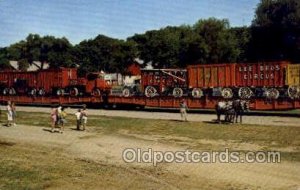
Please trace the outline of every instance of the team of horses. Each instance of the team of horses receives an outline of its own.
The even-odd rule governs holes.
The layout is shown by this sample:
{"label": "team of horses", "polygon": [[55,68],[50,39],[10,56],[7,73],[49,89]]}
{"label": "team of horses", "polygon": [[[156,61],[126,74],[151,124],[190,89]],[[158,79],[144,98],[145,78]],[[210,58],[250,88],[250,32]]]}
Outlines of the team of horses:
{"label": "team of horses", "polygon": [[242,117],[244,113],[249,111],[249,101],[238,99],[230,101],[221,101],[217,103],[215,108],[217,115],[217,122],[221,123],[221,118],[220,120],[222,113],[225,117],[225,122],[236,123],[238,122],[238,118],[240,118],[240,123],[242,123]]}

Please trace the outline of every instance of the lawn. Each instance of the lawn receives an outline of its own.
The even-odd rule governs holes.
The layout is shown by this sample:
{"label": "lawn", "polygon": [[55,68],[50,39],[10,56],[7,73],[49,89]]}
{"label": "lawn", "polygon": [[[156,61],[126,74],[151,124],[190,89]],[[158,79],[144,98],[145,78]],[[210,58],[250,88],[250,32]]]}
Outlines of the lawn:
{"label": "lawn", "polygon": [[[169,172],[159,167],[155,168],[144,168],[112,165],[104,162],[77,158],[64,151],[64,147],[56,146],[52,147],[36,144],[17,143],[10,140],[5,139],[0,141],[0,189],[78,189],[105,189],[109,187],[113,189],[144,189],[156,189],[166,187],[162,189],[171,189],[170,185],[175,184],[179,187],[191,188],[216,189],[245,189],[245,185],[238,184],[234,182],[226,182],[197,178],[197,180],[188,176],[182,176],[177,173]],[[141,119],[117,117],[89,116],[88,130],[94,138],[100,138],[104,135],[112,135],[121,136],[130,139],[138,138],[145,139],[166,145],[182,147],[187,147],[192,150],[223,150],[225,146],[232,150],[244,151],[251,150],[277,150],[281,151],[282,161],[296,163],[300,161],[300,127],[269,126],[216,124],[201,122],[186,122],[162,120]],[[25,125],[43,128],[50,127],[50,119],[49,114],[28,112],[18,112],[17,121],[19,127]],[[75,128],[75,116],[69,114],[66,133],[68,132],[70,128]],[[1,118],[2,124],[5,119],[2,114]],[[89,140],[89,136],[84,136],[85,140]]]}
{"label": "lawn", "polygon": [[[88,122],[89,130],[96,133],[115,134],[124,134],[124,130],[127,135],[143,135],[160,136],[159,141],[182,144],[182,138],[187,138],[194,142],[191,144],[191,148],[198,149],[203,149],[203,143],[197,143],[197,140],[218,141],[232,142],[240,144],[245,143],[258,145],[267,150],[270,149],[293,147],[296,151],[285,153],[291,156],[292,159],[300,160],[300,127],[268,126],[261,126],[245,124],[236,124],[232,125],[228,124],[219,124],[200,122],[187,122],[163,120],[140,119],[132,118],[98,116],[90,116]],[[41,113],[18,112],[18,116],[17,123],[24,125],[30,125],[42,127],[50,127],[50,119],[49,114]],[[68,119],[67,128],[75,128],[76,123],[75,116],[69,114]],[[209,145],[209,143],[204,145],[209,149],[218,149],[221,147]],[[1,120],[4,121],[4,117],[3,114]]]}

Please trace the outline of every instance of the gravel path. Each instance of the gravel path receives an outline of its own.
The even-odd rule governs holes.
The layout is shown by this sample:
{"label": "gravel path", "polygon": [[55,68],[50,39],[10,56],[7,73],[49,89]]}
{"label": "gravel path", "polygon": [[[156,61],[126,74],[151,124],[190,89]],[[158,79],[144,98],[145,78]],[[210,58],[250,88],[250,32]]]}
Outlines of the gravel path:
{"label": "gravel path", "polygon": [[[117,110],[91,109],[89,109],[88,112],[90,115],[111,116],[125,117],[136,118],[157,119],[172,120],[180,120],[180,113],[156,112],[147,111]],[[300,118],[294,117],[267,116],[243,116],[243,123],[248,124],[260,125],[293,126],[300,126]],[[208,114],[194,113],[192,114],[188,114],[188,121],[210,122],[216,119],[216,114]],[[17,111],[36,112],[41,112],[50,113],[50,108],[40,107],[24,107],[21,106],[17,107]],[[70,108],[66,111],[70,113],[75,113],[77,109]],[[1,107],[2,111],[5,107]]]}

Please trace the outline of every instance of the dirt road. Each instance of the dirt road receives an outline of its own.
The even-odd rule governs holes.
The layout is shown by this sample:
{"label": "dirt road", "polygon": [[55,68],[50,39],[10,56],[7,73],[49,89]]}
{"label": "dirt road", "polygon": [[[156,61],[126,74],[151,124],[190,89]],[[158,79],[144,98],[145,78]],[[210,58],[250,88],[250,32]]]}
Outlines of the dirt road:
{"label": "dirt road", "polygon": [[[254,163],[250,164],[242,163],[231,164],[213,163],[209,164],[193,163],[162,163],[155,167],[150,163],[125,163],[122,159],[122,152],[127,148],[141,148],[145,150],[151,147],[154,151],[167,151],[185,150],[189,146],[178,146],[157,141],[153,136],[141,135],[120,134],[106,134],[90,132],[80,132],[68,129],[64,134],[54,133],[48,132],[46,128],[41,127],[23,126],[15,127],[0,127],[0,138],[6,141],[13,142],[17,144],[30,145],[34,148],[36,146],[46,146],[52,148],[59,147],[62,152],[72,158],[87,159],[105,164],[113,165],[116,167],[126,168],[131,171],[134,167],[135,175],[141,176],[157,185],[149,188],[152,189],[182,189],[273,189],[298,190],[300,186],[300,163],[296,162],[284,162],[275,164],[265,163]],[[130,179],[121,179],[124,180],[132,180]]]}
{"label": "dirt road", "polygon": [[[176,120],[180,119],[180,115],[176,113],[159,112],[141,111],[108,110],[100,109],[89,109],[89,115],[112,116],[124,117],[137,118],[157,119],[172,120]],[[300,126],[300,118],[290,117],[268,116],[243,116],[243,123],[250,124],[258,125],[289,126]],[[216,114],[192,114],[188,114],[188,120],[193,121],[209,122],[216,119]],[[18,107],[18,111],[35,112],[43,112],[50,113],[50,108],[40,107]],[[66,109],[70,113],[75,113],[76,109],[69,108],[71,109]],[[2,106],[2,110],[4,109]]]}

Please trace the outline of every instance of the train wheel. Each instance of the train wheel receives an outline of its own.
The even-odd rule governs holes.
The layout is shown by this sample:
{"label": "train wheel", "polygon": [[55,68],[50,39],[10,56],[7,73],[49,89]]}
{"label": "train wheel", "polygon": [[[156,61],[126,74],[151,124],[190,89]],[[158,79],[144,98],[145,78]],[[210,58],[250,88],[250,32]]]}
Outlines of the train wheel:
{"label": "train wheel", "polygon": [[201,98],[203,95],[203,91],[199,88],[194,88],[192,91],[192,97],[197,98]]}
{"label": "train wheel", "polygon": [[94,89],[92,92],[93,97],[94,96],[98,96],[97,97],[101,96],[101,92],[100,89]]}
{"label": "train wheel", "polygon": [[16,90],[14,88],[10,88],[8,94],[11,95],[16,95]]}
{"label": "train wheel", "polygon": [[37,90],[34,88],[32,89],[31,89],[29,93],[31,96],[35,96],[37,94]]}
{"label": "train wheel", "polygon": [[9,93],[9,88],[5,88],[4,90],[3,88],[2,94],[4,95],[8,95]]}
{"label": "train wheel", "polygon": [[39,89],[38,94],[40,96],[44,96],[46,93],[44,89]]}
{"label": "train wheel", "polygon": [[71,88],[70,91],[70,95],[73,96],[78,96],[79,92],[78,88],[74,87],[75,88]]}
{"label": "train wheel", "polygon": [[153,86],[147,86],[145,90],[145,96],[148,97],[154,97],[156,95],[157,91]]}
{"label": "train wheel", "polygon": [[183,90],[180,88],[174,88],[173,91],[173,93],[172,93],[174,97],[182,97],[183,93]]}
{"label": "train wheel", "polygon": [[267,89],[265,93],[266,93],[266,97],[269,99],[278,99],[279,95],[279,91],[277,89],[273,88],[268,88],[270,89]]}
{"label": "train wheel", "polygon": [[129,97],[131,95],[130,90],[131,89],[125,88],[124,88],[122,92],[123,96],[125,97]]}
{"label": "train wheel", "polygon": [[56,95],[59,96],[63,96],[64,94],[64,89],[59,89],[56,91]]}
{"label": "train wheel", "polygon": [[300,94],[300,88],[297,86],[290,86],[288,89],[288,96],[293,99],[298,98]]}
{"label": "train wheel", "polygon": [[238,90],[238,94],[241,99],[248,99],[252,97],[253,95],[253,94],[252,90],[248,87],[242,87]]}
{"label": "train wheel", "polygon": [[228,99],[232,98],[233,96],[233,92],[231,88],[223,88],[221,92],[223,98]]}

